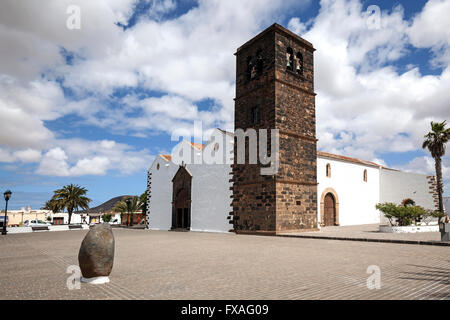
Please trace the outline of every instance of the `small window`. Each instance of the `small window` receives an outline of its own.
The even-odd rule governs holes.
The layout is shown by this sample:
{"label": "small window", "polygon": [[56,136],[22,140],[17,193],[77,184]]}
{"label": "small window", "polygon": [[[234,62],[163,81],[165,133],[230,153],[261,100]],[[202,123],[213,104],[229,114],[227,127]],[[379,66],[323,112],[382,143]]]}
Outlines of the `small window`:
{"label": "small window", "polygon": [[161,169],[160,168],[160,164],[158,163],[156,167],[157,170]]}
{"label": "small window", "polygon": [[258,107],[255,107],[251,109],[251,123],[254,124],[260,123],[259,122],[260,120],[259,109]]}
{"label": "small window", "polygon": [[262,54],[262,50],[258,50],[256,57],[256,70],[258,75],[261,75],[263,73],[264,65],[264,60]]}
{"label": "small window", "polygon": [[253,79],[256,75],[256,67],[253,62],[253,58],[250,56],[248,57],[247,58],[247,79],[249,80]]}
{"label": "small window", "polygon": [[300,75],[303,75],[303,55],[299,52],[297,52],[296,57],[296,73]]}
{"label": "small window", "polygon": [[288,47],[287,49],[286,56],[286,69],[289,70],[293,71],[294,67],[294,54],[292,48]]}
{"label": "small window", "polygon": [[365,169],[363,173],[363,178],[364,182],[367,182],[367,170]]}
{"label": "small window", "polygon": [[326,166],[326,177],[331,177],[331,165],[328,163]]}

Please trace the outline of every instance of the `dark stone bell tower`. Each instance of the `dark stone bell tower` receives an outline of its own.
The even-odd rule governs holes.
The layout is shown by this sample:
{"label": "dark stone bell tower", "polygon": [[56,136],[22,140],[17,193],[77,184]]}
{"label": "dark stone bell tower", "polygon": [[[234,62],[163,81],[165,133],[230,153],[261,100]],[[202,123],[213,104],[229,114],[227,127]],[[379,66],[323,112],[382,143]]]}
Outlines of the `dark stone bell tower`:
{"label": "dark stone bell tower", "polygon": [[[274,24],[240,47],[235,54],[237,58],[235,112],[235,129],[269,129],[279,129],[279,169],[275,175],[261,175],[260,170],[263,166],[259,161],[255,164],[248,164],[248,139],[246,143],[247,160],[245,164],[237,164],[237,148],[235,142],[233,172],[233,194],[231,220],[236,233],[274,234],[284,232],[317,229],[317,198],[315,105],[313,57],[314,48],[310,43],[278,24]],[[268,146],[269,153],[272,141],[269,133]]]}

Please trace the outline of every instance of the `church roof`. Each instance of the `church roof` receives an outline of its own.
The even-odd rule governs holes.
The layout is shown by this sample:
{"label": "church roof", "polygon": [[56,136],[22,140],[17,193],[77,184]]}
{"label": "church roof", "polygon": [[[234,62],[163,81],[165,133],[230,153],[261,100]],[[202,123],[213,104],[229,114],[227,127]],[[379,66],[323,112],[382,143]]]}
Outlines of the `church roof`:
{"label": "church roof", "polygon": [[198,149],[202,150],[205,146],[205,144],[199,144],[197,143],[189,142],[192,146]]}
{"label": "church roof", "polygon": [[234,134],[231,132],[218,128],[217,129],[223,133],[228,135],[234,137]]}
{"label": "church roof", "polygon": [[[334,154],[322,151],[317,151],[317,155],[318,157],[331,159],[344,161],[347,162],[354,163],[362,165],[374,167],[378,168],[389,169],[377,163],[365,160],[361,160],[356,158],[349,157],[341,155]],[[187,141],[185,142],[187,142],[193,147],[199,150],[203,150],[205,146],[205,144],[200,144]],[[171,155],[167,155],[161,154],[159,155],[165,160],[170,162],[172,158]],[[222,132],[222,133],[234,136],[234,134],[225,130],[218,128],[216,128]]]}
{"label": "church roof", "polygon": [[340,155],[333,154],[321,151],[317,151],[317,156],[319,157],[332,159],[355,163],[368,166],[377,167],[377,168],[382,167],[382,166],[374,162],[363,160],[358,159]]}
{"label": "church roof", "polygon": [[171,155],[166,155],[160,154],[161,158],[162,157],[167,161],[171,161],[171,157],[172,159]]}
{"label": "church roof", "polygon": [[310,42],[302,38],[293,32],[277,23],[275,23],[270,26],[248,41],[242,45],[238,48],[235,54],[244,48],[255,42],[255,41],[259,39],[269,32],[272,31],[277,31],[277,32],[285,34],[293,40],[307,49],[311,51],[315,51],[316,50]]}

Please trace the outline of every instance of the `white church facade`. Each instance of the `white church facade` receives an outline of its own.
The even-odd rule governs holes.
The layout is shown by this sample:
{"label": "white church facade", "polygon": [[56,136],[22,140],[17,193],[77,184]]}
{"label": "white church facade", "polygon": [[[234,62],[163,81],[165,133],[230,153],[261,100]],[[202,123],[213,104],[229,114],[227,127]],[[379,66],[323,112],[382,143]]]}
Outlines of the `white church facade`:
{"label": "white church facade", "polygon": [[[228,164],[175,164],[171,155],[158,155],[148,170],[148,181],[149,203],[147,215],[148,227],[153,230],[170,230],[179,229],[212,232],[229,232],[232,228],[228,216],[232,210],[231,201],[233,182],[230,182],[233,162],[233,134],[216,128],[213,133],[214,138],[201,145],[182,140],[174,149],[176,153],[184,153],[188,149],[197,160],[192,162],[200,163],[206,152],[223,150],[229,158]],[[381,223],[385,222],[380,212],[376,210],[375,205],[381,202],[391,202],[398,203],[407,198],[413,199],[417,204],[427,209],[436,209],[436,199],[434,191],[435,176],[400,171],[384,167],[373,162],[317,151],[317,158],[317,210],[317,228],[336,225],[341,226]],[[190,185],[181,187],[190,191],[181,201],[177,197],[178,190],[174,188],[175,178],[182,173],[189,177]]]}

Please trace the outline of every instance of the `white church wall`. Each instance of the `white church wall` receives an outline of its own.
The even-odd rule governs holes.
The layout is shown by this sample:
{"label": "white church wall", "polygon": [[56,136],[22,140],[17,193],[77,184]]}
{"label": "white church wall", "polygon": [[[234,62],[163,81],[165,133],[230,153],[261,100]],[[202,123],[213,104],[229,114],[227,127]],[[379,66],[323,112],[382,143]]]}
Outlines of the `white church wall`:
{"label": "white church wall", "polygon": [[227,219],[230,210],[232,212],[231,201],[232,190],[230,190],[231,183],[229,182],[231,169],[231,165],[192,165],[187,168],[193,174],[192,183],[191,222],[191,231],[198,231],[227,232],[232,228]]}
{"label": "white church wall", "polygon": [[[379,169],[375,167],[367,166],[350,162],[318,157],[317,162],[318,195],[318,221],[321,222],[321,208],[320,203],[322,195],[327,188],[332,188],[337,194],[339,205],[339,215],[338,222],[340,226],[379,223],[380,219],[378,211],[374,207],[379,201]],[[329,163],[331,167],[331,177],[326,177],[326,165]],[[367,183],[363,178],[364,170],[367,170]]]}
{"label": "white church wall", "polygon": [[[157,156],[150,168],[151,174],[151,194],[149,208],[150,215],[149,224],[149,229],[156,230],[170,230],[172,221],[172,179],[178,169],[176,165],[171,162],[167,161],[160,156]],[[157,168],[159,163],[159,171]]]}
{"label": "white church wall", "polygon": [[[203,159],[205,160],[206,153],[215,155],[221,162],[217,164],[187,165],[187,168],[192,175],[191,228],[192,231],[228,232],[232,228],[227,217],[232,210],[231,203],[232,183],[228,181],[232,178],[231,171],[231,166],[233,154],[233,137],[226,134],[215,128],[210,139],[205,145],[203,152]],[[226,161],[227,157],[229,160],[227,165]]]}
{"label": "white church wall", "polygon": [[[405,172],[387,169],[382,169],[380,174],[381,178],[380,185],[380,202],[392,202],[398,204],[400,204],[404,199],[409,198],[413,199],[417,205],[421,206],[427,209],[435,209],[434,200],[429,188],[428,178],[427,175],[415,173]],[[382,217],[383,222],[387,221]]]}
{"label": "white church wall", "polygon": [[[202,151],[197,147],[193,147],[189,142],[182,140],[175,148],[173,154],[177,155],[179,160],[188,162],[185,167],[192,174],[191,203],[191,226],[190,230],[195,231],[227,232],[232,228],[227,217],[232,208],[231,204],[232,186],[230,173],[232,160],[224,164],[194,164],[202,162]],[[178,169],[179,165],[158,156],[150,168],[151,174],[151,194],[149,208],[149,229],[156,230],[170,230],[172,223],[172,197],[173,189],[172,180]],[[226,155],[231,159],[233,155],[233,137],[215,128],[212,134],[213,138],[206,143],[204,150],[208,152],[214,150],[214,144],[219,145],[217,154]],[[189,161],[186,157],[196,160]],[[159,163],[159,170],[156,169]],[[225,144],[229,147],[224,148]]]}

